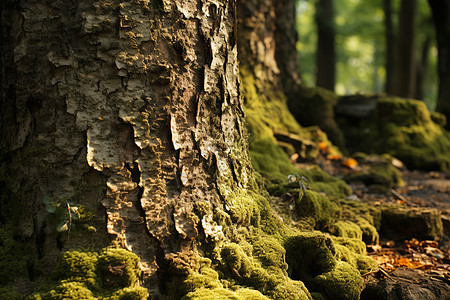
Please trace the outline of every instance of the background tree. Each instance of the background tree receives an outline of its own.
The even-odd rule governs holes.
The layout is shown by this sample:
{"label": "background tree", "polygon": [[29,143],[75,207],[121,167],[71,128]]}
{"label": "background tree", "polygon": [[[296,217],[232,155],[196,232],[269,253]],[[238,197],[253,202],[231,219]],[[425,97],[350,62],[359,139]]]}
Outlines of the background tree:
{"label": "background tree", "polygon": [[416,28],[417,0],[402,0],[399,14],[398,41],[396,52],[396,60],[394,78],[395,85],[394,86],[393,93],[398,96],[405,97],[414,97],[416,89],[416,48],[415,44]]}
{"label": "background tree", "polygon": [[[448,121],[450,118],[450,43],[450,1],[446,0],[429,0],[429,3],[432,10],[434,23],[435,24],[438,48],[438,63],[439,85],[439,94],[436,109],[437,111],[442,113],[446,116]],[[446,129],[450,129],[450,123],[447,121]]]}
{"label": "background tree", "polygon": [[317,45],[316,64],[317,68],[316,85],[334,91],[335,86],[336,66],[335,39],[335,22],[334,5],[333,0],[318,0],[316,3],[316,13],[315,18],[318,32]]}
{"label": "background tree", "polygon": [[384,17],[385,37],[386,42],[385,61],[386,76],[385,85],[385,91],[389,94],[393,94],[394,82],[395,58],[396,49],[395,44],[396,44],[395,31],[393,21],[393,15],[392,0],[383,0]]}

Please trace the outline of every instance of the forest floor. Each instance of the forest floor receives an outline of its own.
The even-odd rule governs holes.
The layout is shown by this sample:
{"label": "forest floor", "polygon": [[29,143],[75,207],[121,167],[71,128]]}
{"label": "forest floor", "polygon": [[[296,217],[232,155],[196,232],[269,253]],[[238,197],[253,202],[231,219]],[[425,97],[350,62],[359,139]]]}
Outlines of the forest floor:
{"label": "forest floor", "polygon": [[[386,193],[371,193],[369,188],[361,183],[350,184],[354,192],[353,197],[376,207],[385,204],[397,204],[410,209],[436,209],[440,211],[445,235],[440,241],[422,240],[414,237],[402,240],[390,240],[380,235],[380,245],[367,245],[367,254],[379,262],[380,270],[363,275],[367,285],[371,291],[361,295],[361,299],[372,299],[374,294],[385,297],[395,294],[401,299],[449,299],[450,295],[450,242],[449,238],[450,230],[450,173],[436,172],[412,171],[401,169],[405,185],[391,190]],[[322,161],[322,167],[335,176],[340,177],[354,171],[334,161]],[[415,295],[420,298],[411,297],[407,295]]]}

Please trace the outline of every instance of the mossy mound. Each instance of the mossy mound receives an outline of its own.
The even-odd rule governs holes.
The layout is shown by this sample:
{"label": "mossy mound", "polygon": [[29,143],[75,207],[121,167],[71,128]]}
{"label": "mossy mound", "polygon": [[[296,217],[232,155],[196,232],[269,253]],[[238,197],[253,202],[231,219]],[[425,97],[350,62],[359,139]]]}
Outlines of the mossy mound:
{"label": "mossy mound", "polygon": [[344,137],[335,120],[334,115],[334,106],[337,104],[338,98],[333,92],[322,88],[312,88],[304,86],[301,86],[298,91],[298,98],[294,101],[290,101],[288,105],[291,112],[298,122],[304,126],[318,125],[323,130],[327,133],[333,143],[343,149],[344,147]]}
{"label": "mossy mound", "polygon": [[401,171],[393,165],[394,158],[389,155],[368,155],[361,153],[356,153],[353,157],[358,161],[360,169],[347,174],[344,178],[346,182],[361,182],[368,186],[369,190],[386,192],[387,191],[394,187],[404,186],[404,182]]}
{"label": "mossy mound", "polygon": [[[361,151],[369,153],[388,153],[404,162],[406,166],[413,169],[450,171],[450,132],[444,130],[442,126],[444,120],[436,115],[432,116],[422,101],[389,97],[373,99],[373,108],[362,117],[355,117],[346,112],[341,112],[341,117],[336,118],[346,137],[347,147],[353,151]],[[339,105],[349,110],[354,109],[358,102],[353,99],[351,105],[346,105],[347,99],[343,98]],[[362,96],[360,101],[366,101]]]}
{"label": "mossy mound", "polygon": [[14,230],[12,226],[8,225],[2,225],[0,229],[0,286],[11,284],[13,280],[22,276],[26,276],[27,272],[27,260],[29,259],[28,255],[22,246],[19,237],[14,234]]}
{"label": "mossy mound", "polygon": [[105,249],[99,252],[93,252],[71,251],[63,253],[61,258],[50,277],[51,282],[47,283],[48,290],[31,295],[28,299],[92,299],[131,299],[136,300],[147,299],[148,295],[148,291],[144,288],[139,286],[138,280],[140,275],[139,263],[139,259],[135,254],[123,249]]}
{"label": "mossy mound", "polygon": [[362,231],[360,227],[356,224],[350,221],[338,221],[330,226],[329,232],[334,235],[340,237],[344,237],[353,238],[357,239],[362,240]]}
{"label": "mossy mound", "polygon": [[[368,257],[364,256],[361,250],[354,251],[354,248],[346,246],[351,244],[353,240],[358,241],[357,239],[343,238],[332,238],[320,232],[307,232],[299,235],[288,237],[285,242],[286,254],[286,260],[289,266],[288,272],[291,278],[304,281],[309,291],[317,296],[323,296],[327,298],[350,299],[357,299],[362,289],[363,278],[359,275],[377,267],[377,263]],[[317,295],[314,293],[319,293],[322,295]],[[359,240],[364,246],[365,252],[365,245]]]}
{"label": "mossy mound", "polygon": [[313,218],[314,222],[313,226],[317,229],[322,229],[328,226],[336,220],[340,215],[340,211],[338,206],[334,203],[330,201],[327,197],[322,194],[312,191],[306,190],[302,196],[297,199],[295,207],[295,212],[298,216],[302,217],[306,217]]}
{"label": "mossy mound", "polygon": [[284,262],[284,249],[277,241],[273,239],[267,243],[260,240],[256,242],[255,253],[255,257],[248,256],[239,244],[231,243],[223,247],[221,251],[222,263],[221,268],[226,278],[232,278],[237,284],[255,289],[272,299],[312,299],[308,291],[302,282],[293,280],[288,277],[286,272],[287,266]]}
{"label": "mossy mound", "polygon": [[441,216],[439,210],[427,209],[408,209],[400,207],[391,207],[387,206],[382,209],[382,215],[380,232],[383,237],[395,240],[401,240],[413,238],[439,240],[443,235],[443,226]]}

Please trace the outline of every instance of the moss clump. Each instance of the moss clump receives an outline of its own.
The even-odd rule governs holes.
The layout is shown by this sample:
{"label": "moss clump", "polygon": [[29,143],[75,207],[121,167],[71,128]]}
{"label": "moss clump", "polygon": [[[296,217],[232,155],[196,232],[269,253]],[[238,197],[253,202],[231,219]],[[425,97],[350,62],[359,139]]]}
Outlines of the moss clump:
{"label": "moss clump", "polygon": [[61,280],[77,282],[81,282],[90,288],[97,288],[97,272],[98,253],[94,252],[89,252],[71,251],[63,253],[62,257],[60,261],[53,271],[52,278],[56,281]]}
{"label": "moss clump", "polygon": [[368,220],[361,217],[357,217],[357,221],[356,222],[360,228],[362,232],[362,238],[363,242],[369,245],[379,244],[379,235],[377,229],[371,224],[370,224]]}
{"label": "moss clump", "polygon": [[305,126],[318,125],[321,129],[325,131],[332,141],[335,144],[344,149],[344,137],[335,120],[334,115],[334,108],[339,98],[331,91],[321,88],[311,88],[303,86],[299,89],[298,101],[289,101],[289,108],[292,113],[299,123]]}
{"label": "moss clump", "polygon": [[268,300],[269,298],[257,291],[245,288],[241,288],[234,291],[223,288],[208,289],[206,288],[201,288],[189,293],[181,299],[186,300],[190,299],[195,300],[215,300],[219,299],[240,300],[245,300],[249,299],[254,300]]}
{"label": "moss clump", "polygon": [[284,245],[286,250],[286,261],[289,266],[288,272],[291,278],[301,280],[309,280],[317,275],[331,271],[337,263],[336,254],[336,250],[333,242],[331,238],[319,232],[306,232],[298,235],[287,238]]}
{"label": "moss clump", "polygon": [[148,299],[149,294],[148,293],[147,289],[144,288],[139,286],[135,286],[137,287],[128,287],[118,290],[113,293],[109,299],[114,300],[131,300],[144,299]]}
{"label": "moss clump", "polygon": [[146,289],[138,286],[138,279],[140,275],[139,263],[139,259],[135,254],[123,249],[105,249],[99,252],[93,252],[71,251],[64,253],[50,278],[51,280],[47,285],[50,290],[34,294],[29,299],[100,299],[98,298],[139,300],[148,298],[148,293]]}
{"label": "moss clump", "polygon": [[[285,264],[278,259],[284,255],[284,251],[276,245],[275,239],[264,246],[261,242],[256,248],[257,255],[261,260],[265,262],[265,268],[262,268],[260,261],[250,257],[245,253],[239,245],[233,243],[229,244],[222,248],[221,252],[222,262],[222,268],[224,275],[228,278],[233,278],[238,284],[254,288],[273,299],[311,299],[309,292],[301,282],[291,280],[287,275],[285,269]],[[268,246],[269,249],[262,251],[261,247]],[[269,265],[272,260],[276,265]],[[276,254],[277,248],[281,253]]]}
{"label": "moss clump", "polygon": [[263,267],[273,266],[282,270],[287,270],[287,265],[285,261],[285,255],[286,251],[278,241],[273,237],[269,236],[265,236],[260,238],[253,243],[253,256],[258,259],[261,263]]}
{"label": "moss clump", "polygon": [[338,221],[330,226],[329,231],[332,234],[336,236],[343,237],[353,238],[362,240],[362,231],[360,227],[356,224],[350,221]]}
{"label": "moss clump", "polygon": [[138,279],[140,274],[139,263],[139,258],[129,251],[122,249],[107,249],[102,251],[98,258],[97,272],[98,272],[102,280],[101,281],[103,287],[116,289],[117,288],[133,287],[138,285]]}
{"label": "moss clump", "polygon": [[439,240],[443,235],[443,225],[439,211],[431,209],[419,210],[421,209],[407,209],[395,206],[393,207],[384,207],[382,211],[381,229],[380,229],[382,236],[395,240],[400,240],[412,238],[423,239],[430,239]]}
{"label": "moss clump", "polygon": [[296,202],[295,209],[296,214],[301,217],[312,217],[315,222],[315,228],[321,229],[329,225],[334,222],[339,215],[340,211],[336,204],[332,202],[325,196],[319,193],[312,191],[306,190],[303,196],[299,197]]}
{"label": "moss clump", "polygon": [[[286,260],[289,266],[288,272],[291,278],[302,280],[310,291],[315,292],[319,292],[328,298],[351,299],[357,299],[362,287],[363,280],[360,274],[359,265],[365,271],[368,267],[363,263],[364,259],[357,253],[352,248],[348,248],[347,245],[335,244],[333,239],[323,233],[317,232],[307,232],[299,235],[288,237],[285,242],[286,254]],[[338,239],[353,240],[348,238],[335,238]]]}
{"label": "moss clump", "polygon": [[[430,170],[436,169],[445,171],[450,169],[450,132],[444,130],[436,116],[433,118],[422,101],[389,97],[387,98],[378,98],[375,103],[375,110],[367,117],[361,120],[346,118],[339,121],[348,142],[348,147],[355,151],[362,151],[370,153],[388,153],[402,161],[408,168]],[[354,128],[358,128],[357,132]]]}
{"label": "moss clump", "polygon": [[371,155],[369,156],[357,157],[358,162],[360,162],[361,170],[349,174],[344,178],[348,182],[360,181],[370,188],[373,187],[381,187],[381,190],[387,191],[394,187],[400,186],[404,186],[404,181],[402,177],[402,173],[395,167],[392,164],[393,157],[389,155],[379,156]]}
{"label": "moss clump", "polygon": [[366,246],[364,242],[360,239],[356,238],[342,237],[333,237],[333,241],[338,244],[346,247],[349,249],[353,252],[359,254],[366,254]]}
{"label": "moss clump", "polygon": [[8,225],[4,225],[0,227],[0,285],[6,285],[10,283],[15,279],[27,274],[26,264],[28,259],[28,256],[24,250],[20,242],[19,238],[15,236],[13,227]]}
{"label": "moss clump", "polygon": [[23,299],[22,295],[17,292],[14,287],[8,286],[0,288],[0,299],[15,300],[19,300]]}
{"label": "moss clump", "polygon": [[315,277],[312,281],[312,285],[314,286],[314,290],[319,291],[328,298],[337,299],[358,299],[363,286],[363,280],[358,270],[353,267],[349,264],[343,261],[339,261],[333,270]]}

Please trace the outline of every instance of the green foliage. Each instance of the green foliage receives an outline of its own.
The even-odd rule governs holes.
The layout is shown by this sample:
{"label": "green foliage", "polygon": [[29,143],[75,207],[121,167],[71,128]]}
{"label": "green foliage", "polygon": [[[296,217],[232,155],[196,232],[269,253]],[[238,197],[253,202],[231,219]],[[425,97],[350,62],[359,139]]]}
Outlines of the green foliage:
{"label": "green foliage", "polygon": [[72,220],[76,220],[79,218],[78,207],[77,205],[71,202],[66,200],[58,202],[51,201],[49,197],[45,197],[43,200],[46,210],[47,214],[47,218],[49,219],[51,223],[55,225],[55,229],[59,232],[70,231],[70,228],[74,225]]}

